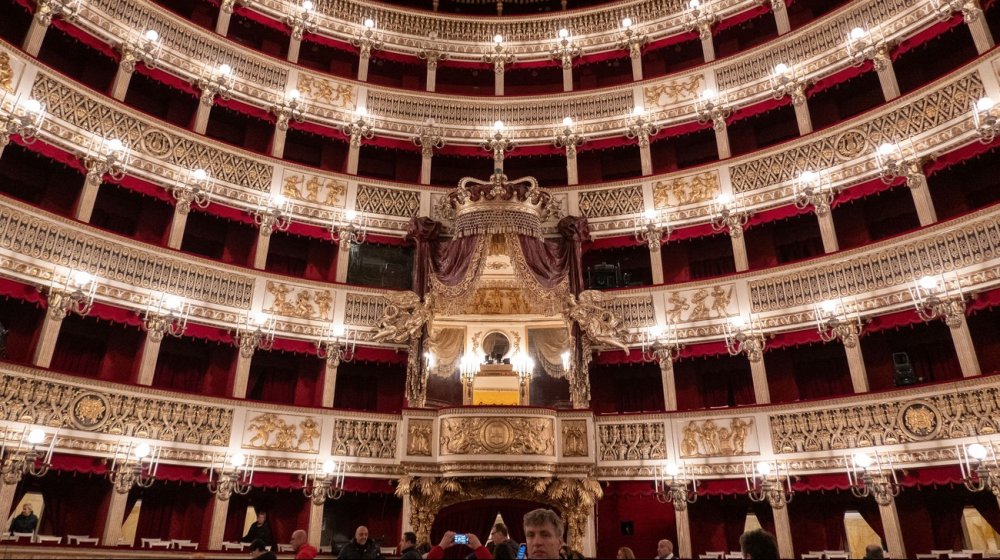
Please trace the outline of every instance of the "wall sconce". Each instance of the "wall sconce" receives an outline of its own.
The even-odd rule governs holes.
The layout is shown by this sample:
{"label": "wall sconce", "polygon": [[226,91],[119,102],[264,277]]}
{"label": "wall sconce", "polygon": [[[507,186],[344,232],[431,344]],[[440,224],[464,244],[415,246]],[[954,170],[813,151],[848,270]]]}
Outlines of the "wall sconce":
{"label": "wall sconce", "polygon": [[710,88],[703,90],[696,103],[696,110],[698,117],[698,121],[703,124],[711,122],[715,131],[723,131],[726,127],[726,120],[732,114],[732,110],[728,105],[726,97],[714,89]]}
{"label": "wall sconce", "polygon": [[824,216],[830,212],[832,202],[836,194],[828,171],[822,170],[818,172],[808,170],[802,172],[794,184],[795,206],[800,209],[805,209],[809,206],[813,206],[815,213],[819,216]]}
{"label": "wall sconce", "polygon": [[87,181],[98,184],[106,174],[112,181],[121,181],[126,174],[130,160],[130,149],[119,139],[113,139],[94,137],[91,142],[91,146],[83,160],[84,165],[87,170]]}
{"label": "wall sconce", "polygon": [[354,358],[358,334],[356,330],[349,330],[343,325],[330,323],[324,330],[321,340],[316,342],[317,356],[327,361],[328,367],[335,368],[342,362],[350,363]]}
{"label": "wall sconce", "polygon": [[857,453],[850,457],[845,457],[845,466],[852,494],[856,497],[861,498],[873,497],[879,505],[889,505],[901,490],[890,455],[886,455],[886,464],[884,469],[880,455],[876,450],[874,457],[862,452]]}
{"label": "wall sconce", "polygon": [[[46,475],[51,466],[52,455],[58,432],[53,433],[48,448],[43,452],[38,449],[45,442],[46,432],[38,427],[26,427],[20,432],[5,427],[0,434],[0,466],[0,473],[4,484],[13,486],[19,483],[26,474],[38,478]],[[17,445],[13,449],[8,445],[8,441],[12,436],[17,438]]]}
{"label": "wall sconce", "polygon": [[425,122],[424,126],[419,129],[419,134],[411,138],[412,143],[421,148],[422,156],[426,158],[432,157],[435,149],[439,149],[444,147],[445,143],[442,129],[435,125],[434,119],[428,118]]}
{"label": "wall sconce", "polygon": [[644,361],[651,361],[676,360],[684,345],[680,342],[674,324],[667,323],[666,325],[657,325],[649,327],[642,331],[641,348]]}
{"label": "wall sconce", "polygon": [[775,67],[770,77],[770,81],[772,92],[774,99],[779,100],[786,96],[790,96],[794,105],[800,105],[806,102],[805,90],[806,84],[803,78],[799,77],[794,66],[790,66],[784,63],[779,63]]}
{"label": "wall sconce", "polygon": [[846,46],[848,57],[852,65],[856,67],[861,66],[867,60],[873,61],[874,68],[878,72],[886,70],[891,63],[889,52],[889,46],[885,40],[884,35],[880,29],[878,38],[870,29],[864,27],[855,27],[848,33]]}
{"label": "wall sconce", "polygon": [[494,169],[495,173],[499,173],[502,169],[502,163],[504,158],[504,154],[513,150],[515,145],[507,134],[505,134],[506,126],[504,122],[500,120],[495,120],[489,132],[481,145],[484,150],[492,152],[494,159]]}
{"label": "wall sconce", "polygon": [[153,29],[149,29],[140,35],[132,36],[123,43],[120,64],[124,71],[130,74],[134,72],[136,64],[141,62],[148,68],[156,68],[162,49],[162,44],[159,33]]}
{"label": "wall sconce", "polygon": [[437,68],[437,63],[450,57],[448,53],[443,51],[443,47],[438,41],[438,35],[436,31],[430,31],[427,40],[423,42],[421,50],[418,53],[418,58],[425,60],[429,69],[434,70]]}
{"label": "wall sconce", "polygon": [[825,342],[830,342],[837,339],[841,340],[845,347],[852,348],[856,346],[863,328],[863,324],[856,305],[849,307],[842,299],[836,300],[830,299],[816,305],[814,312],[817,328],[821,339]]}
{"label": "wall sconce", "polygon": [[965,486],[970,492],[980,492],[988,488],[995,496],[1000,497],[1000,465],[997,460],[993,443],[989,443],[987,447],[977,442],[964,447],[956,446],[956,455],[959,459],[959,464]]}
{"label": "wall sconce", "polygon": [[321,463],[317,461],[311,463],[300,477],[303,481],[303,494],[316,505],[322,505],[328,500],[337,500],[343,497],[346,466],[343,462],[337,462],[332,459],[328,459]]}
{"label": "wall sconce", "polygon": [[731,237],[738,238],[742,236],[744,228],[748,222],[750,213],[744,209],[740,201],[732,195],[727,193],[722,193],[716,197],[711,209],[712,215],[712,227],[714,231],[721,231],[728,229]]}
{"label": "wall sconce", "polygon": [[640,32],[635,28],[633,20],[627,16],[621,21],[622,27],[616,47],[620,49],[628,49],[631,58],[636,59],[641,58],[641,48],[648,42],[648,38],[645,34]]}
{"label": "wall sconce", "polygon": [[576,132],[574,126],[574,122],[572,118],[568,116],[564,118],[562,123],[563,127],[561,132],[557,134],[554,140],[555,147],[565,149],[567,158],[572,159],[576,157],[577,148],[586,143],[586,137]]}
{"label": "wall sconce", "polygon": [[328,227],[328,229],[334,242],[338,243],[342,250],[348,250],[352,244],[362,244],[366,241],[368,232],[367,221],[363,216],[354,210],[346,210],[338,213],[340,218],[336,218]]}
{"label": "wall sconce", "polygon": [[687,509],[687,504],[696,503],[698,495],[697,490],[698,482],[690,466],[686,464],[682,465],[672,462],[665,462],[654,467],[654,493],[658,502],[663,504],[672,503],[676,511],[683,511]]}
{"label": "wall sconce", "polygon": [[361,146],[362,139],[372,139],[374,136],[374,120],[369,114],[365,107],[359,106],[355,111],[353,120],[341,126],[341,131],[346,135],[350,137],[350,147],[357,148]]}
{"label": "wall sconce", "polygon": [[983,97],[976,101],[972,107],[972,111],[973,121],[981,143],[986,144],[992,143],[1000,131],[1000,119],[998,119],[994,101],[989,97]]}
{"label": "wall sconce", "polygon": [[316,29],[315,16],[315,6],[312,0],[303,0],[300,6],[291,14],[285,16],[284,23],[291,28],[291,35],[293,39],[301,41],[305,33],[315,33]]}
{"label": "wall sconce", "polygon": [[180,214],[188,214],[193,204],[203,209],[209,205],[213,191],[213,187],[208,172],[200,168],[189,170],[185,179],[169,187],[172,195],[177,203],[176,208]]}
{"label": "wall sconce", "polygon": [[712,39],[712,27],[717,21],[717,17],[714,11],[706,3],[704,4],[699,0],[690,0],[688,4],[689,9],[685,14],[685,25],[689,31],[698,33],[700,40],[705,41]]}
{"label": "wall sconce", "polygon": [[493,65],[495,74],[502,74],[504,70],[505,65],[513,63],[516,57],[505,48],[503,35],[497,34],[493,37],[492,43],[487,49],[482,58],[483,62]]}
{"label": "wall sconce", "polygon": [[197,80],[198,89],[201,90],[200,100],[203,104],[210,105],[212,104],[216,95],[225,100],[229,100],[234,92],[235,82],[235,76],[232,68],[228,63],[223,63],[208,70],[207,75]]}
{"label": "wall sconce", "polygon": [[267,351],[272,350],[275,334],[276,319],[272,316],[260,312],[254,313],[247,311],[237,325],[234,341],[239,348],[241,356],[248,359],[252,357],[256,349]]}
{"label": "wall sconce", "polygon": [[305,112],[301,98],[301,92],[297,89],[291,89],[285,96],[283,100],[276,103],[271,106],[271,113],[276,116],[276,127],[281,130],[287,130],[291,121],[299,123],[304,122]]}
{"label": "wall sconce", "polygon": [[626,118],[626,138],[631,139],[637,139],[640,148],[648,148],[649,144],[649,138],[656,135],[659,131],[659,126],[652,123],[650,119],[646,117],[645,111],[643,107],[638,106],[633,109],[633,113]]}
{"label": "wall sconce", "polygon": [[357,36],[351,39],[351,44],[360,49],[360,56],[363,58],[369,58],[372,50],[378,50],[382,49],[384,42],[376,31],[376,23],[372,18],[367,18],[362,21],[362,26]]}
{"label": "wall sconce", "polygon": [[562,27],[557,34],[556,44],[551,47],[550,51],[550,55],[552,59],[561,61],[561,65],[564,70],[572,69],[572,60],[582,54],[582,48],[572,43],[571,35],[568,29]]}
{"label": "wall sconce", "polygon": [[978,20],[982,15],[982,10],[974,0],[930,0],[931,7],[941,21],[945,21],[950,20],[954,13],[961,11],[965,23],[972,23]]}
{"label": "wall sconce", "polygon": [[[10,137],[15,135],[19,136],[24,144],[31,145],[36,140],[37,134],[41,129],[45,119],[45,106],[37,100],[29,98],[22,101],[20,96],[13,97],[4,91],[0,104],[0,151],[9,143]],[[7,104],[10,99],[9,109]]]}
{"label": "wall sconce", "polygon": [[942,274],[935,276],[925,276],[914,281],[909,289],[911,299],[920,318],[924,321],[929,321],[940,318],[950,327],[960,327],[966,308],[966,301],[960,278],[956,273],[949,278]]}
{"label": "wall sconce", "polygon": [[143,441],[139,443],[118,441],[114,449],[110,466],[107,471],[107,477],[111,481],[116,492],[120,494],[128,494],[134,487],[149,488],[155,482],[159,464],[162,447],[152,447]]}
{"label": "wall sconce", "polygon": [[794,492],[791,484],[789,470],[787,462],[775,460],[770,462],[762,460],[754,465],[743,463],[743,470],[748,496],[753,502],[761,502],[766,500],[773,509],[780,509],[793,500]]}
{"label": "wall sconce", "polygon": [[752,363],[762,360],[762,354],[766,346],[766,340],[759,326],[752,316],[748,318],[741,315],[737,315],[724,322],[724,332],[726,348],[730,355],[734,356],[744,353]]}
{"label": "wall sconce", "polygon": [[878,146],[875,154],[877,167],[879,171],[881,180],[886,184],[890,184],[898,177],[904,177],[908,186],[915,189],[925,182],[922,166],[923,161],[910,139],[897,143],[885,142]]}
{"label": "wall sconce", "polygon": [[208,490],[221,501],[227,501],[233,494],[246,495],[252,488],[256,462],[256,456],[247,456],[241,453],[237,453],[231,456],[228,454],[218,457],[218,463],[214,455],[208,471]]}
{"label": "wall sconce", "polygon": [[53,17],[58,17],[68,21],[72,21],[78,16],[82,6],[82,0],[38,0],[37,4],[37,8],[34,16],[42,26],[47,27],[51,24]]}
{"label": "wall sconce", "polygon": [[670,224],[667,218],[666,212],[651,209],[644,212],[645,226],[640,225],[640,221],[636,220],[636,227],[633,235],[637,242],[645,242],[651,252],[658,252],[662,243],[667,242],[674,229]]}
{"label": "wall sconce", "polygon": [[97,284],[96,278],[86,272],[78,270],[71,270],[65,275],[61,276],[54,270],[48,293],[47,301],[50,315],[57,320],[62,320],[71,312],[83,317],[87,316],[91,310],[94,302]]}
{"label": "wall sconce", "polygon": [[143,312],[143,328],[149,332],[150,338],[153,342],[160,342],[166,334],[179,338],[186,330],[190,307],[183,299],[175,295],[167,294],[160,294],[158,298],[151,298]]}
{"label": "wall sconce", "polygon": [[255,223],[260,229],[262,235],[269,236],[275,229],[279,231],[287,231],[290,226],[290,218],[289,203],[284,195],[276,194],[271,197],[269,203],[263,199],[259,199],[257,208],[254,214],[254,219]]}

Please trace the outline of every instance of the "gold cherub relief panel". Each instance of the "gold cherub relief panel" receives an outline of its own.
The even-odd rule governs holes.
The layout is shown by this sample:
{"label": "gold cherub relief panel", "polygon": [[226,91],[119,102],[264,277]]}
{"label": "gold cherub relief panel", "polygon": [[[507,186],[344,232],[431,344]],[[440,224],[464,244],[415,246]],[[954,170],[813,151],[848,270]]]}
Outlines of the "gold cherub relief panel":
{"label": "gold cherub relief panel", "polygon": [[680,456],[683,458],[736,456],[758,454],[759,450],[754,429],[753,418],[732,418],[727,421],[719,420],[689,421],[682,429],[682,438],[680,444]]}
{"label": "gold cherub relief panel", "polygon": [[286,170],[282,177],[282,195],[288,199],[340,208],[344,207],[346,200],[347,186],[345,182],[329,178]]}
{"label": "gold cherub relief panel", "polygon": [[267,281],[266,288],[268,293],[265,297],[264,310],[275,315],[310,320],[319,320],[324,321],[332,319],[333,296],[329,290],[312,290],[274,281]]}
{"label": "gold cherub relief panel", "polygon": [[446,418],[441,421],[440,455],[533,455],[554,456],[555,449],[554,420],[549,418],[470,417]]}
{"label": "gold cherub relief panel", "polygon": [[716,198],[720,191],[719,178],[717,172],[712,171],[690,176],[655,182],[653,186],[654,208],[659,209],[707,201]]}
{"label": "gold cherub relief panel", "polygon": [[734,298],[735,290],[735,284],[724,284],[688,290],[671,291],[665,294],[666,303],[665,307],[667,323],[673,324],[723,318],[738,314],[738,305]]}
{"label": "gold cherub relief panel", "polygon": [[246,449],[254,449],[312,453],[318,453],[320,444],[321,426],[316,417],[270,413],[262,413],[258,411],[248,411],[246,427],[241,446]]}

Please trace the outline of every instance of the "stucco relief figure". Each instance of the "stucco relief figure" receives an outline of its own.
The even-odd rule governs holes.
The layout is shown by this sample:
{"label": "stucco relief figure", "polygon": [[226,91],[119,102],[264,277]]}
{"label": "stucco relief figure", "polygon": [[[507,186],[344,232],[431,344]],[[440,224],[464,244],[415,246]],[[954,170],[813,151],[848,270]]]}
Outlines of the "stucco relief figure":
{"label": "stucco relief figure", "polygon": [[605,303],[611,299],[600,292],[593,290],[585,290],[577,297],[567,293],[564,309],[565,316],[578,323],[583,331],[593,342],[622,349],[625,353],[629,353],[628,347],[623,341],[626,330],[617,316],[605,308]]}
{"label": "stucco relief figure", "polygon": [[721,453],[718,429],[713,421],[707,420],[702,426],[700,433],[705,451],[705,455],[718,455]]}
{"label": "stucco relief figure", "polygon": [[306,418],[298,424],[301,429],[301,433],[298,438],[297,449],[304,449],[310,451],[314,450],[314,440],[320,437],[319,424],[311,418]]}
{"label": "stucco relief figure", "polygon": [[272,414],[263,414],[254,418],[249,425],[248,429],[254,433],[247,445],[254,447],[266,447],[271,435],[275,430],[277,426],[277,417]]}
{"label": "stucco relief figure", "polygon": [[683,456],[695,456],[699,454],[698,438],[699,432],[695,423],[692,421],[687,424],[683,429],[683,438],[681,443],[682,453]]}
{"label": "stucco relief figure", "polygon": [[385,295],[388,302],[379,323],[378,330],[371,340],[378,342],[386,342],[403,343],[413,338],[418,337],[424,325],[433,319],[433,295],[427,294],[425,303],[421,303],[418,295],[411,291]]}

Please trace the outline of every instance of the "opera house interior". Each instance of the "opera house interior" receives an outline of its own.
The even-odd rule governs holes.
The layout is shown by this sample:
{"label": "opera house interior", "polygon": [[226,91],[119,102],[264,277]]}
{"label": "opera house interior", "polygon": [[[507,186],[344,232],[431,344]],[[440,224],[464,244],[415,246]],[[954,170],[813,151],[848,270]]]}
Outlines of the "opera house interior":
{"label": "opera house interior", "polygon": [[[889,558],[1000,558],[1000,268],[1000,1],[980,0],[0,0],[0,458],[1,556],[16,558],[250,558],[247,536],[264,513],[278,558],[292,558],[306,544],[335,559],[364,525],[377,553],[398,558],[402,534],[436,545],[449,530],[488,539],[496,521],[505,523],[514,542],[525,542],[524,514],[545,507],[565,520],[564,544],[588,557],[615,557],[623,547],[650,559],[665,538],[681,558],[741,558],[741,534],[758,528],[774,535],[781,558],[863,558],[873,546]],[[446,556],[464,559],[473,550],[456,544]]]}

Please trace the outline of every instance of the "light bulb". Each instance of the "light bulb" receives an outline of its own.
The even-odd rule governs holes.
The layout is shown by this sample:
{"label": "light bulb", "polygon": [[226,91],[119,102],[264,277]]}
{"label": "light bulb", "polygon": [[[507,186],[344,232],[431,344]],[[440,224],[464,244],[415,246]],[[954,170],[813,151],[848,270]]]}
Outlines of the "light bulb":
{"label": "light bulb", "polygon": [[784,63],[778,63],[774,68],[774,73],[778,75],[782,75],[788,72],[789,67]]}
{"label": "light bulb", "polygon": [[346,331],[345,326],[341,324],[333,325],[332,332],[334,337],[343,337]]}
{"label": "light bulb", "polygon": [[672,477],[676,477],[679,473],[679,466],[673,462],[669,462],[665,465],[664,470],[666,474]]}
{"label": "light bulb", "polygon": [[664,332],[664,328],[659,325],[653,325],[655,326],[648,327],[647,331],[652,339],[657,339],[663,336]]}
{"label": "light bulb", "polygon": [[933,290],[937,288],[939,283],[937,278],[933,276],[924,276],[918,280],[920,287],[926,290]]}
{"label": "light bulb", "polygon": [[301,92],[297,89],[293,89],[287,93],[287,99],[292,100],[292,101],[300,99],[301,95]]}
{"label": "light bulb", "polygon": [[573,126],[574,123],[572,118],[568,116],[564,118],[562,122],[564,126],[568,128]]}
{"label": "light bulb", "polygon": [[322,470],[324,474],[328,475],[332,474],[335,470],[336,464],[332,459],[327,459],[322,466]]}
{"label": "light bulb", "polygon": [[702,99],[708,101],[716,99],[718,95],[718,93],[715,89],[709,88],[702,91]]}
{"label": "light bulb", "polygon": [[121,140],[117,139],[112,139],[107,142],[107,146],[110,152],[119,152],[124,150],[124,145]]}
{"label": "light bulb", "polygon": [[231,65],[224,63],[219,65],[218,72],[220,75],[227,76],[231,74],[232,70]]}
{"label": "light bulb", "polygon": [[375,23],[373,19],[370,18],[366,18],[363,23],[364,27],[368,29],[372,29],[375,27]]}
{"label": "light bulb", "polygon": [[826,300],[821,303],[820,307],[823,312],[827,314],[833,314],[836,310],[837,306],[837,302],[833,300]]}
{"label": "light bulb", "polygon": [[27,443],[32,445],[36,445],[40,444],[44,441],[45,435],[44,431],[39,428],[34,428],[27,434]]}
{"label": "light bulb", "polygon": [[141,460],[150,455],[151,449],[149,444],[144,442],[135,447],[133,453],[136,459]]}
{"label": "light bulb", "polygon": [[730,318],[730,324],[734,327],[738,329],[745,327],[747,323],[747,318],[741,315],[738,315]]}
{"label": "light bulb", "polygon": [[772,464],[765,461],[757,462],[756,468],[757,472],[762,476],[766,476],[770,475],[773,469]]}
{"label": "light bulb", "polygon": [[36,114],[41,112],[42,108],[41,104],[38,100],[34,99],[29,99],[24,102],[23,107],[27,112]]}
{"label": "light bulb", "polygon": [[499,44],[503,42],[503,36],[500,34],[495,34],[493,38],[493,42],[497,44]]}
{"label": "light bulb", "polygon": [[89,273],[82,271],[77,271],[72,274],[72,282],[76,284],[77,286],[82,288],[88,285],[92,282],[93,278]]}
{"label": "light bulb", "polygon": [[498,132],[503,130],[505,126],[502,120],[496,120],[493,124],[493,129]]}
{"label": "light bulb", "polygon": [[230,464],[235,468],[242,466],[246,461],[246,457],[241,453],[237,453],[230,458]]}
{"label": "light bulb", "polygon": [[354,210],[347,210],[345,213],[345,217],[348,222],[352,222],[356,220],[357,216],[357,212]]}
{"label": "light bulb", "polygon": [[313,10],[314,8],[314,3],[310,0],[304,0],[302,3],[302,7],[303,11],[307,11],[308,12]]}
{"label": "light bulb", "polygon": [[279,208],[283,207],[287,202],[287,200],[285,196],[281,194],[276,194],[271,197],[272,203],[274,207]]}
{"label": "light bulb", "polygon": [[649,209],[644,212],[645,217],[648,222],[652,222],[655,220],[656,216],[656,212],[655,210]]}
{"label": "light bulb", "polygon": [[199,168],[192,171],[192,177],[194,180],[199,182],[207,180],[207,172],[203,169]]}
{"label": "light bulb", "polygon": [[803,171],[800,176],[800,181],[808,183],[812,183],[817,181],[819,177],[818,173],[811,171]]}
{"label": "light bulb", "polygon": [[145,32],[143,36],[146,40],[150,42],[154,42],[158,41],[159,37],[158,32],[152,29],[150,29]]}
{"label": "light bulb", "polygon": [[256,312],[253,316],[253,323],[256,325],[261,326],[268,322],[268,315],[260,312]]}
{"label": "light bulb", "polygon": [[995,103],[990,97],[984,97],[979,99],[976,103],[976,109],[981,112],[988,111],[994,107]]}
{"label": "light bulb", "polygon": [[561,38],[567,38],[569,37],[569,33],[568,29],[564,28],[561,28],[558,32],[558,37]]}
{"label": "light bulb", "polygon": [[355,110],[356,115],[359,117],[366,117],[368,114],[367,108],[364,106],[358,106]]}
{"label": "light bulb", "polygon": [[863,38],[866,32],[863,28],[859,27],[855,27],[850,31],[849,36],[852,41],[857,41]]}
{"label": "light bulb", "polygon": [[986,458],[987,454],[987,449],[982,445],[978,443],[972,443],[967,448],[967,454],[974,459],[978,461],[981,461]]}
{"label": "light bulb", "polygon": [[856,466],[861,468],[866,469],[872,465],[873,460],[870,456],[865,453],[856,453],[853,457],[853,461]]}
{"label": "light bulb", "polygon": [[699,8],[700,6],[700,1],[698,0],[690,0],[689,4],[688,4],[690,9],[695,10]]}
{"label": "light bulb", "polygon": [[633,25],[633,21],[631,18],[627,17],[622,19],[622,27],[626,29],[630,29]]}
{"label": "light bulb", "polygon": [[163,306],[165,309],[173,311],[181,308],[183,301],[181,298],[175,295],[166,295],[163,300]]}
{"label": "light bulb", "polygon": [[725,193],[721,193],[716,198],[716,202],[721,205],[727,205],[731,204],[734,200],[733,194]]}
{"label": "light bulb", "polygon": [[645,112],[643,107],[641,106],[635,106],[633,110],[633,115],[636,116],[642,116]]}
{"label": "light bulb", "polygon": [[880,155],[885,156],[889,155],[896,151],[896,145],[891,143],[886,142],[882,144],[878,147],[877,151]]}

